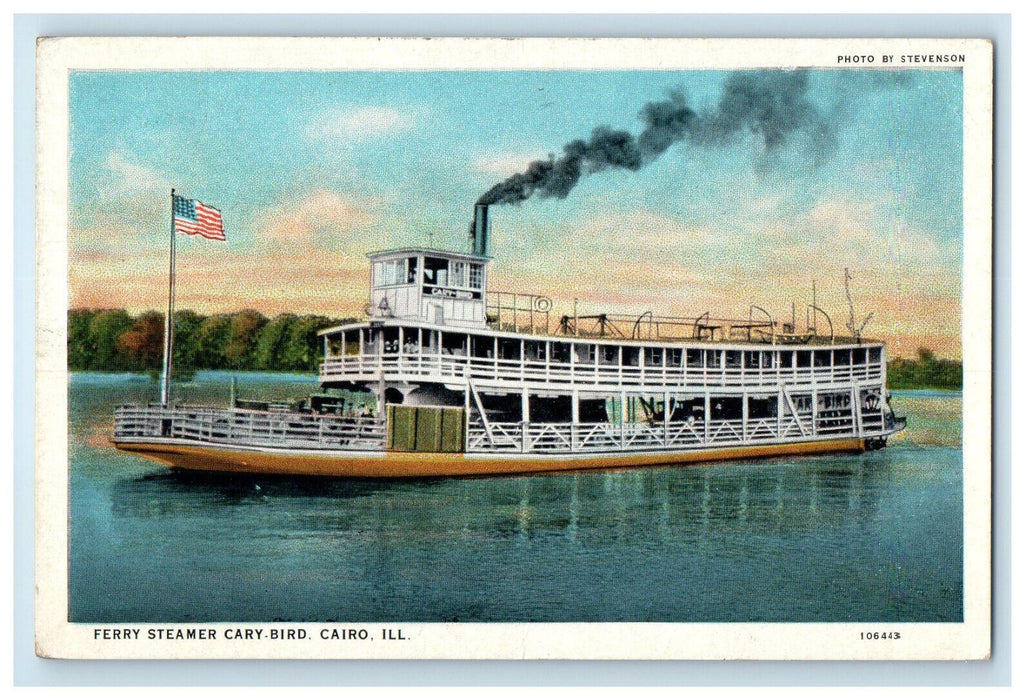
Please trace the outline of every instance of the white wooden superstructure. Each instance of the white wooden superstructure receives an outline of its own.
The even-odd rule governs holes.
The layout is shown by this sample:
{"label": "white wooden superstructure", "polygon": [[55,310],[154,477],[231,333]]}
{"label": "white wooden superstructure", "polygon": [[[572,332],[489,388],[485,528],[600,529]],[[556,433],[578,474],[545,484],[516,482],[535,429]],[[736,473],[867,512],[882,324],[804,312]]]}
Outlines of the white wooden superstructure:
{"label": "white wooden superstructure", "polygon": [[[468,411],[467,450],[523,453],[591,450],[630,451],[737,444],[743,446],[852,437],[876,446],[900,426],[889,409],[885,387],[885,353],[882,343],[853,339],[837,342],[813,335],[803,338],[790,327],[778,335],[774,323],[694,321],[690,339],[622,337],[603,323],[580,330],[568,317],[551,327],[551,303],[541,296],[509,294],[486,301],[486,258],[439,251],[408,249],[374,254],[370,302],[371,320],[322,331],[325,358],[319,369],[323,387],[375,392],[380,404],[454,406]],[[400,272],[376,273],[379,266]]]}

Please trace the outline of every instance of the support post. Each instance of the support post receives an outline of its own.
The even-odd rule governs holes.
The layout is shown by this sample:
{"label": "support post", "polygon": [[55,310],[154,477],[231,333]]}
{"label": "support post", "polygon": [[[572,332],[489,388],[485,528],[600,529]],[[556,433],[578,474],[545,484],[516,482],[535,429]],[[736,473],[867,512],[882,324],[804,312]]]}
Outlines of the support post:
{"label": "support post", "polygon": [[664,446],[666,447],[670,445],[670,437],[669,433],[670,423],[670,396],[669,392],[664,392],[663,396],[664,412]]}
{"label": "support post", "polygon": [[711,399],[710,393],[708,391],[704,393],[704,428],[703,433],[704,443],[710,443],[710,433],[711,411],[710,409]]}
{"label": "support post", "polygon": [[863,420],[860,412],[859,389],[855,384],[851,389],[850,396],[851,404],[851,414],[853,426],[853,435],[863,437]]}
{"label": "support post", "polygon": [[626,393],[622,390],[619,395],[620,407],[620,434],[621,448],[626,448],[625,431],[625,425],[627,421],[626,398]]}
{"label": "support post", "polygon": [[782,385],[778,387],[777,404],[777,424],[776,432],[778,439],[783,438],[786,431],[788,430],[783,430],[784,408],[784,386]]}
{"label": "support post", "polygon": [[[571,450],[576,452],[577,446],[578,425],[580,421],[579,410],[579,394],[576,390],[571,393],[571,431],[570,435],[571,443]],[[571,367],[572,365],[572,356],[571,354]]]}
{"label": "support post", "polygon": [[811,435],[815,437],[817,436],[817,421],[818,407],[817,403],[818,399],[818,394],[815,386],[811,391]]}
{"label": "support post", "polygon": [[529,417],[529,390],[524,386],[521,393],[521,445],[523,454],[528,452]]}
{"label": "support post", "polygon": [[[743,392],[741,400],[742,406],[742,440],[743,444],[747,442],[748,438],[748,406],[749,398],[747,393]],[[743,360],[743,367],[744,365],[744,358]]]}

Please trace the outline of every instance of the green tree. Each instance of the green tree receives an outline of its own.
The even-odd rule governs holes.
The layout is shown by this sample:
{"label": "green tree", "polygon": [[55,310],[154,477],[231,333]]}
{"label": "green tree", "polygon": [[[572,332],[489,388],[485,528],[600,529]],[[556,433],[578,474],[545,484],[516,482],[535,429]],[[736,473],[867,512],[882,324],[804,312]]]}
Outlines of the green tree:
{"label": "green tree", "polygon": [[91,320],[89,328],[89,343],[93,351],[92,369],[114,371],[130,369],[130,363],[122,354],[118,346],[119,337],[133,326],[134,321],[124,309],[98,311]]}
{"label": "green tree", "polygon": [[223,351],[228,343],[230,324],[229,316],[217,315],[205,318],[198,327],[194,335],[194,350],[193,355],[194,367],[209,369],[224,369],[228,365]]}
{"label": "green tree", "polygon": [[73,309],[68,311],[68,366],[70,370],[82,371],[96,369],[94,365],[96,349],[93,343],[90,328],[95,312],[87,309]]}
{"label": "green tree", "polygon": [[228,342],[225,348],[224,353],[228,366],[233,369],[250,369],[253,365],[253,356],[258,334],[269,321],[261,314],[251,309],[236,313],[231,317],[228,335]]}
{"label": "green tree", "polygon": [[198,364],[196,348],[197,341],[196,334],[205,317],[191,310],[175,311],[175,324],[173,358],[173,375],[178,378],[188,378],[195,369],[202,368]]}
{"label": "green tree", "polygon": [[[354,319],[331,319],[318,315],[281,314],[271,321],[257,311],[247,310],[231,314],[205,316],[190,310],[180,310],[175,315],[174,367],[176,375],[182,377],[197,369],[221,369],[291,371],[315,371],[322,357],[322,342],[318,330],[350,322]],[[161,367],[164,349],[164,317],[160,312],[148,311],[134,318],[124,310],[99,310],[73,309],[68,312],[68,367],[72,370],[123,371],[127,370],[156,372]]]}
{"label": "green tree", "polygon": [[280,371],[289,369],[289,359],[284,352],[289,335],[290,328],[298,317],[292,314],[280,314],[265,325],[258,334],[254,355],[254,369]]}
{"label": "green tree", "polygon": [[165,318],[163,314],[153,311],[144,313],[136,319],[131,327],[118,336],[117,345],[119,351],[127,368],[138,371],[143,370],[155,370],[160,368],[162,364]]}
{"label": "green tree", "polygon": [[962,362],[937,358],[933,351],[922,347],[917,350],[917,358],[896,358],[889,362],[887,368],[887,381],[890,389],[921,389],[925,388],[955,390],[961,389],[963,384]]}
{"label": "green tree", "polygon": [[296,371],[316,371],[323,354],[322,340],[318,335],[319,330],[329,327],[332,323],[328,318],[321,316],[305,316],[294,320],[288,331],[284,349],[285,369]]}

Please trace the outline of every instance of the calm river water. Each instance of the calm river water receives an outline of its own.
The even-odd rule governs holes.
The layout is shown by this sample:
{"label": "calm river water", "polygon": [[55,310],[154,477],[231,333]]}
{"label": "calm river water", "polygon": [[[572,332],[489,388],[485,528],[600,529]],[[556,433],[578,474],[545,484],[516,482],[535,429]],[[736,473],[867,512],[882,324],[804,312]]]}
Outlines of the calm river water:
{"label": "calm river water", "polygon": [[[149,378],[130,375],[73,374],[70,389],[70,620],[74,622],[325,621],[831,621],[962,621],[962,480],[960,396],[927,392],[897,392],[893,407],[911,420],[907,431],[884,450],[861,455],[770,460],[701,466],[524,477],[396,482],[176,475],[153,463],[117,452],[108,444],[116,404],[157,399],[158,387]],[[316,387],[309,377],[241,374],[238,393],[242,397],[301,397]],[[200,373],[178,392],[187,402],[228,402],[230,376],[223,373]]]}

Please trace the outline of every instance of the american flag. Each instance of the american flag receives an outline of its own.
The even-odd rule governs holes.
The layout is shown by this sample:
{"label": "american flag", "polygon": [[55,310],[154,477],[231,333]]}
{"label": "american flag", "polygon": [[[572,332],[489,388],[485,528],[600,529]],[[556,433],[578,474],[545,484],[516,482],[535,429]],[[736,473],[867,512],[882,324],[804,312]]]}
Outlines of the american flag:
{"label": "american flag", "polygon": [[198,200],[193,200],[173,195],[173,209],[175,232],[190,235],[199,235],[211,240],[225,241],[226,237],[224,232],[221,212],[217,209],[204,204]]}

